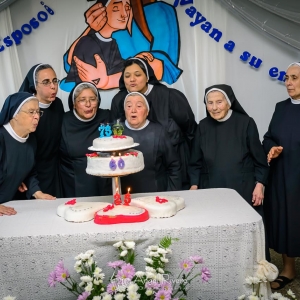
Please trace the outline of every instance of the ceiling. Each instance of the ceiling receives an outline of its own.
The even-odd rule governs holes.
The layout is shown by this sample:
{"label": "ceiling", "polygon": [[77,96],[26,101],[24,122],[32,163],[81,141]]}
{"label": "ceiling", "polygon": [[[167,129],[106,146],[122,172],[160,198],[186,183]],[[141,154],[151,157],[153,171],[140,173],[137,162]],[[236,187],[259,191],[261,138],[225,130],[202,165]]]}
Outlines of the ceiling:
{"label": "ceiling", "polygon": [[8,6],[15,1],[17,0],[0,0],[0,11],[1,11],[7,7]]}

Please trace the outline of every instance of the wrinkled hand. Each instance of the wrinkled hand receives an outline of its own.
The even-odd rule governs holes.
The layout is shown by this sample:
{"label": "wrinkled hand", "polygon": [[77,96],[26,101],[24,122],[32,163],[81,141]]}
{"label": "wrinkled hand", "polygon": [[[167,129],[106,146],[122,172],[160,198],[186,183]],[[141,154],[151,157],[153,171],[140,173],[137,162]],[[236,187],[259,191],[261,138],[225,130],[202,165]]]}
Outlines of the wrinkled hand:
{"label": "wrinkled hand", "polygon": [[150,62],[152,62],[154,59],[153,55],[149,52],[142,52],[138,54],[134,57],[138,57],[149,61]]}
{"label": "wrinkled hand", "polygon": [[33,195],[36,199],[47,200],[54,200],[57,198],[51,195],[47,194],[46,194],[40,191],[38,191]]}
{"label": "wrinkled hand", "polygon": [[107,21],[107,17],[106,8],[100,3],[96,3],[88,9],[85,13],[85,20],[89,27],[97,31],[101,30],[106,23]]}
{"label": "wrinkled hand", "polygon": [[24,192],[28,190],[28,189],[24,182],[22,182],[18,189],[20,192]]}
{"label": "wrinkled hand", "polygon": [[98,89],[103,88],[107,85],[109,78],[107,75],[107,71],[105,63],[103,61],[98,54],[95,54],[94,56],[96,63],[96,67],[93,66],[84,62],[78,58],[79,57],[74,56],[74,61],[75,61],[79,76],[82,81],[85,81],[94,83],[97,87]]}
{"label": "wrinkled hand", "polygon": [[253,206],[257,206],[261,205],[264,198],[264,186],[263,184],[258,182],[256,185],[252,194],[252,200]]}
{"label": "wrinkled hand", "polygon": [[0,216],[7,215],[15,215],[17,213],[14,209],[14,208],[2,205],[0,205]]}
{"label": "wrinkled hand", "polygon": [[197,190],[198,188],[198,186],[196,185],[192,185],[190,188],[190,190]]}
{"label": "wrinkled hand", "polygon": [[281,146],[275,147],[275,146],[271,148],[267,156],[267,160],[269,164],[271,160],[278,157],[281,153],[283,151],[283,147]]}

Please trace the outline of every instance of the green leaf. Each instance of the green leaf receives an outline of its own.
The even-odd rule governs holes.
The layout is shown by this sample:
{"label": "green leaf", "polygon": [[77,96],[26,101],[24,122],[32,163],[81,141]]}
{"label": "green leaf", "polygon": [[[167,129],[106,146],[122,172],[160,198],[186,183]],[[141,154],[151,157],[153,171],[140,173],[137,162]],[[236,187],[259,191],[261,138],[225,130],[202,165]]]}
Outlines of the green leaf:
{"label": "green leaf", "polygon": [[172,243],[172,241],[177,241],[180,239],[168,237],[163,237],[165,238],[162,238],[159,244],[159,247],[166,249],[170,247]]}

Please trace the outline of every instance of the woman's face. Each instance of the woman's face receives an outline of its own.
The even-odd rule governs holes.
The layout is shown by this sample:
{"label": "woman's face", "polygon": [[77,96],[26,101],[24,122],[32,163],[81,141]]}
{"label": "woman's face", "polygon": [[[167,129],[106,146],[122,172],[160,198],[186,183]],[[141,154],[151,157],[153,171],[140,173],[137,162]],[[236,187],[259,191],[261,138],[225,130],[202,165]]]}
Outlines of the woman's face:
{"label": "woman's face", "polygon": [[25,103],[20,109],[18,113],[15,117],[15,119],[18,124],[22,129],[22,131],[24,131],[26,135],[30,133],[35,131],[38,125],[38,124],[40,117],[39,111],[40,113],[39,103],[37,99],[35,101],[34,99]]}
{"label": "woman's face", "polygon": [[37,76],[36,89],[37,93],[36,95],[41,103],[49,103],[53,102],[56,98],[57,93],[58,89],[58,81],[55,73],[50,67],[49,69],[45,69],[38,72]]}
{"label": "woman's face", "polygon": [[124,75],[124,81],[126,89],[130,92],[138,92],[142,93],[146,92],[147,88],[147,77],[146,75],[139,65],[135,64],[133,64],[125,68]]}
{"label": "woman's face", "polygon": [[83,89],[76,99],[75,98],[74,107],[76,112],[79,117],[85,120],[92,118],[96,113],[98,108],[98,99],[94,92],[91,88],[86,88],[88,89]]}
{"label": "woman's face", "polygon": [[213,119],[218,120],[223,119],[227,114],[230,107],[226,99],[222,93],[218,91],[212,91],[214,92],[210,92],[207,96],[207,102],[206,106],[208,111],[210,115]]}
{"label": "woman's face", "polygon": [[297,65],[292,65],[294,66],[289,67],[286,73],[285,78],[285,85],[287,89],[287,91],[289,95],[292,99],[299,100],[300,98],[300,67]]}
{"label": "woman's face", "polygon": [[108,25],[112,28],[118,30],[122,30],[126,29],[130,16],[132,13],[131,5],[129,0],[119,0],[117,1],[111,1],[106,8],[107,22]]}
{"label": "woman's face", "polygon": [[148,113],[148,110],[144,100],[141,96],[137,95],[132,95],[127,98],[125,104],[125,113],[126,119],[130,126],[134,128],[140,128],[145,124]]}

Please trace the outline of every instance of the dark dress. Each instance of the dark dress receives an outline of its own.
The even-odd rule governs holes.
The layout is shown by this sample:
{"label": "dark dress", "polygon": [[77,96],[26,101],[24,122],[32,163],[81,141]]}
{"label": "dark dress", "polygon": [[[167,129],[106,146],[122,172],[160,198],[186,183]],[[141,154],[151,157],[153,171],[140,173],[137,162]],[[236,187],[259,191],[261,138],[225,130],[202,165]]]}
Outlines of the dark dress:
{"label": "dark dress", "polygon": [[[196,127],[197,125],[195,121],[194,115],[188,102],[185,96],[178,90],[169,88],[161,84],[155,84],[151,91],[146,97],[148,101],[150,109],[148,117],[150,121],[161,124],[167,132],[172,144],[179,155],[181,163],[182,181],[183,188],[187,189],[189,185],[189,182],[187,174],[187,169],[190,157],[191,142],[194,136]],[[113,120],[119,119],[123,120],[125,119],[124,106],[124,100],[127,94],[127,90],[122,90],[112,99],[111,109]]]}
{"label": "dark dress", "polygon": [[[119,51],[118,45],[114,39],[108,42],[102,41],[96,36],[95,31],[91,30],[91,32],[86,36],[82,36],[75,47],[73,55],[77,57],[84,62],[96,67],[96,63],[94,55],[98,54],[104,63],[107,71],[107,75],[111,75],[117,73],[122,72],[124,59],[123,60]],[[82,81],[78,75],[76,64],[73,59],[71,67],[66,79],[66,82],[74,82],[78,83]],[[96,86],[101,78],[95,78],[94,82]]]}
{"label": "dark dress", "polygon": [[267,160],[259,139],[258,131],[255,123],[253,119],[246,115],[233,111],[231,117],[227,120],[223,122],[219,122],[208,116],[199,123],[193,143],[189,172],[191,185],[196,185],[200,188],[230,188],[235,190],[253,207],[262,215],[262,206],[252,206],[252,195],[256,181],[265,185],[267,181],[268,171]]}
{"label": "dark dress", "polygon": [[59,173],[59,146],[61,138],[61,129],[64,112],[63,104],[60,98],[56,98],[47,109],[40,108],[44,113],[40,119],[36,131],[33,133],[36,137],[38,147],[36,153],[36,168],[41,189],[45,193],[55,196],[58,198],[62,196],[61,191],[61,187]]}
{"label": "dark dress", "polygon": [[88,149],[88,147],[92,146],[93,140],[99,136],[98,126],[102,123],[108,123],[110,120],[110,114],[109,110],[98,109],[95,118],[92,120],[87,122],[83,122],[76,118],[72,110],[64,114],[62,129],[62,138],[60,146],[61,158],[61,179],[64,197],[80,197],[99,196],[111,194],[111,188],[112,184],[110,180],[95,176],[90,175],[86,173],[87,161],[86,153],[92,153]]}
{"label": "dark dress", "polygon": [[292,104],[290,98],[276,104],[276,108],[270,123],[268,131],[264,136],[263,145],[266,155],[273,146],[282,146],[284,151],[276,158],[271,160],[270,169],[269,183],[266,189],[266,194],[264,206],[266,219],[266,229],[268,234],[270,247],[279,253],[286,254],[290,257],[296,257],[300,256],[300,241],[299,237],[300,219],[300,134],[299,130],[300,126],[300,105]]}
{"label": "dark dress", "polygon": [[143,129],[139,130],[131,130],[124,125],[124,135],[131,136],[135,142],[140,144],[140,146],[133,148],[142,152],[144,157],[145,168],[140,172],[122,177],[121,180],[122,192],[125,193],[130,186],[132,193],[144,193],[149,192],[170,191],[181,190],[181,174],[179,158],[171,143],[162,126],[151,122]]}
{"label": "dark dress", "polygon": [[28,189],[26,193],[28,199],[37,191],[41,190],[37,179],[34,167],[34,159],[36,148],[36,142],[35,138],[31,133],[25,143],[22,143],[16,140],[8,133],[4,127],[0,127],[0,203],[7,202],[16,199],[14,196],[22,182],[24,182]]}

